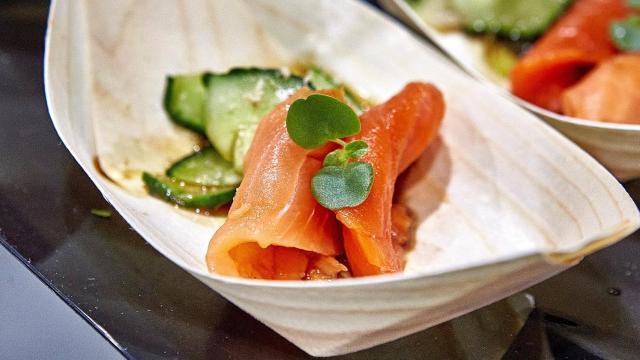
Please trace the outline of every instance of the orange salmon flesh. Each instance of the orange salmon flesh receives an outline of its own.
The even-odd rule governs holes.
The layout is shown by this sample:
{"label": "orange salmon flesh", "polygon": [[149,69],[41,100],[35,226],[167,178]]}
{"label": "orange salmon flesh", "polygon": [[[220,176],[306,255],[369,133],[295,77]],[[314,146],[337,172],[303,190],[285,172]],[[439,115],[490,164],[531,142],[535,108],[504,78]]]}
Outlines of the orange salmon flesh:
{"label": "orange salmon flesh", "polygon": [[[385,103],[370,109],[361,116],[362,131],[352,138],[367,141],[370,150],[361,160],[372,164],[375,173],[371,193],[362,205],[332,212],[317,203],[311,192],[311,178],[322,166],[322,159],[338,145],[329,143],[319,149],[307,150],[297,145],[289,138],[285,123],[288,106],[296,100],[318,92],[344,101],[342,90],[311,91],[305,88],[298,91],[268,114],[260,123],[245,159],[245,175],[231,206],[227,220],[211,239],[205,259],[210,271],[225,275],[249,278],[283,280],[316,279],[332,279],[349,270],[355,277],[402,271],[404,264],[403,244],[410,238],[411,218],[405,208],[393,202],[396,178],[418,158],[437,134],[445,109],[443,96],[434,86],[423,83],[411,83]],[[340,262],[336,258],[345,256],[347,261]]]}

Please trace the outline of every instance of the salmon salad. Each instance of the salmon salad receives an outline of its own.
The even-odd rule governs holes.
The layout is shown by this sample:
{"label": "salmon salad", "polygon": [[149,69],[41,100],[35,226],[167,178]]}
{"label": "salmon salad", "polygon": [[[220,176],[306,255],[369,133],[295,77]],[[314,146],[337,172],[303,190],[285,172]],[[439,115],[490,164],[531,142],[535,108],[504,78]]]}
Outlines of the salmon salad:
{"label": "salmon salad", "polygon": [[215,232],[209,243],[205,261],[210,272],[228,276],[256,279],[283,280],[325,280],[401,272],[404,268],[404,254],[412,237],[413,221],[410,209],[397,202],[396,185],[398,177],[416,161],[437,136],[445,111],[444,95],[432,84],[412,81],[387,100],[377,105],[365,100],[318,66],[291,69],[236,68],[223,73],[207,73],[170,76],[166,82],[164,105],[169,116],[176,124],[202,135],[202,147],[171,165],[164,174],[143,173],[143,180],[149,193],[179,207],[204,212],[226,213],[226,220]]}

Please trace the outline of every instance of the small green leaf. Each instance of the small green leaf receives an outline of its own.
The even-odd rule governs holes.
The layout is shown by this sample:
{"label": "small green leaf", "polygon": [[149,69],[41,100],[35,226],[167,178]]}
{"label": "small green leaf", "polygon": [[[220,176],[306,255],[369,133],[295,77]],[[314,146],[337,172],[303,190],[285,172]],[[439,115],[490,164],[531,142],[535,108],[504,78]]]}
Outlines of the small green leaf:
{"label": "small green leaf", "polygon": [[373,169],[371,163],[359,162],[354,162],[342,167],[336,166],[329,166],[323,168],[315,174],[312,180],[312,192],[317,201],[324,207],[333,210],[348,207],[353,207],[359,205],[365,201],[370,192],[373,181]]}
{"label": "small green leaf", "polygon": [[367,153],[368,149],[368,144],[365,142],[361,140],[354,140],[346,145],[344,149],[347,153],[348,157],[352,159],[356,159],[362,156]]}
{"label": "small green leaf", "polygon": [[636,51],[640,50],[640,16],[628,16],[625,20],[611,23],[609,31],[611,39],[617,48],[623,51]]}
{"label": "small green leaf", "polygon": [[287,130],[289,135],[294,142],[304,148],[309,149],[320,147],[328,141],[338,139],[357,134],[360,130],[360,122],[356,114],[349,106],[330,96],[314,94],[305,99],[299,99],[292,103],[288,111],[286,122]]}
{"label": "small green leaf", "polygon": [[626,2],[628,7],[635,8],[640,8],[640,0],[627,0]]}
{"label": "small green leaf", "polygon": [[108,218],[112,216],[112,211],[108,209],[91,209],[91,211],[90,211],[92,215],[103,218]]}
{"label": "small green leaf", "polygon": [[348,156],[346,151],[342,149],[337,149],[327,154],[323,162],[323,166],[327,167],[328,166],[341,166],[345,165],[348,161]]}

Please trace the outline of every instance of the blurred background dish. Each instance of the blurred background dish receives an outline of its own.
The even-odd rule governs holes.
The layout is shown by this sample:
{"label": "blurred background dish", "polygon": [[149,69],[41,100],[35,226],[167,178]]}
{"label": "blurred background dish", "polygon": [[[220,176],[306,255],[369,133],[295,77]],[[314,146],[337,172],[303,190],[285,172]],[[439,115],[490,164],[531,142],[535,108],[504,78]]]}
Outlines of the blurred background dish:
{"label": "blurred background dish", "polygon": [[[549,110],[555,108],[532,98],[527,101],[510,93],[509,75],[513,67],[519,65],[520,60],[542,35],[556,38],[538,47],[564,50],[572,41],[579,46],[594,46],[607,54],[592,60],[583,58],[574,60],[576,67],[548,73],[554,75],[541,83],[553,82],[570,72],[577,71],[577,79],[595,64],[612,56],[621,50],[614,49],[609,34],[609,25],[633,17],[637,10],[629,10],[624,0],[582,0],[574,2],[562,0],[508,1],[497,0],[480,2],[456,0],[379,0],[383,7],[423,34],[469,73],[487,83],[494,89],[538,115],[591,154],[613,173],[622,182],[640,176],[640,117],[636,118],[632,109],[637,101],[637,76],[626,77],[615,86],[607,89],[609,93],[597,99],[593,97],[593,91],[589,92],[588,104],[602,103],[601,110],[576,112],[566,108],[563,114]],[[556,34],[564,34],[565,38],[572,39],[576,35],[566,34],[580,32],[592,31],[595,38],[579,33],[575,40],[558,40]],[[602,116],[603,112],[626,112],[625,118]],[[593,116],[606,122],[568,116],[567,113],[584,116]],[[494,12],[487,13],[487,8],[505,15],[502,23],[496,20]],[[459,11],[464,8],[476,16],[469,18]],[[624,82],[631,86],[630,92],[619,89]],[[588,48],[583,51],[593,57],[596,50]],[[596,68],[599,74],[606,71],[604,65]],[[595,77],[604,75],[593,75],[586,78],[593,84]],[[533,92],[539,95],[544,92],[538,89]],[[578,92],[573,90],[572,95],[577,96]],[[559,92],[556,101],[561,101]],[[616,95],[625,92],[625,97]],[[610,122],[610,117],[619,122]],[[554,34],[544,34],[548,30]],[[571,85],[578,80],[570,80]]]}

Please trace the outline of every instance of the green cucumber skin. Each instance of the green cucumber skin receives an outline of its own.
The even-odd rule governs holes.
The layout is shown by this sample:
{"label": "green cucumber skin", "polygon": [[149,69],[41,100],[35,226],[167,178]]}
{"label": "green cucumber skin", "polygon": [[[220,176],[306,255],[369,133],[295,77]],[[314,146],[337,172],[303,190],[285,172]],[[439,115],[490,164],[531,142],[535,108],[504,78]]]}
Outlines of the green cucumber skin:
{"label": "green cucumber skin", "polygon": [[[240,126],[246,126],[256,124],[270,111],[294,92],[304,85],[303,79],[295,76],[284,76],[278,69],[244,68],[235,68],[224,74],[208,74],[203,78],[208,91],[207,104],[205,111],[205,132],[209,140],[223,158],[228,161],[234,162],[234,147]],[[255,97],[254,101],[251,96]]]}
{"label": "green cucumber skin", "polygon": [[211,147],[208,147],[188,155],[177,161],[166,171],[166,176],[190,183],[200,185],[211,186],[236,187],[241,181],[241,176],[234,170],[233,165],[225,160]]}
{"label": "green cucumber skin", "polygon": [[308,71],[305,77],[308,83],[310,88],[318,90],[327,89],[331,89],[337,87],[338,83],[328,74],[320,68],[316,66],[311,66]]}
{"label": "green cucumber skin", "polygon": [[316,66],[311,66],[308,71],[305,77],[308,85],[311,89],[318,90],[331,89],[342,86],[344,89],[345,98],[350,106],[360,115],[366,108],[366,107],[358,96],[353,93],[350,89],[337,82],[327,73],[322,69]]}
{"label": "green cucumber skin", "polygon": [[[544,33],[572,2],[572,0],[494,0],[492,4],[483,4],[479,8],[476,0],[453,0],[453,5],[462,16],[464,24],[463,26],[465,31],[478,34],[494,34],[500,37],[513,40],[532,40]],[[527,23],[521,19],[511,18],[503,10],[506,7],[510,9],[517,9],[521,6],[526,6],[528,11],[536,2],[540,4],[537,9],[532,9],[534,13],[538,10],[538,14],[533,14],[529,17],[530,21]],[[530,20],[535,18],[535,22]],[[479,24],[485,24],[480,27]],[[496,8],[491,8],[492,5]]]}
{"label": "green cucumber skin", "polygon": [[[197,166],[204,154],[199,155],[194,153],[183,158],[171,166],[166,172],[166,176],[191,183],[209,186],[236,186],[241,180],[244,156],[249,148],[259,121],[278,104],[283,101],[293,92],[305,85],[313,89],[330,89],[342,86],[329,74],[317,66],[311,66],[303,78],[296,76],[286,76],[279,69],[247,68],[235,68],[223,74],[210,73],[177,75],[167,77],[164,102],[165,109],[174,122],[206,136],[221,158],[208,160],[216,165],[222,173],[218,179],[214,176],[208,176],[207,171]],[[365,108],[365,103],[346,87],[345,96],[349,104],[360,114]],[[264,83],[263,92],[256,91],[259,80]],[[257,101],[246,100],[251,95],[255,96]],[[202,102],[201,108],[194,107],[198,102]],[[235,170],[235,177],[230,171]],[[204,151],[216,151],[212,149]]]}
{"label": "green cucumber skin", "polygon": [[164,177],[156,177],[144,171],[142,177],[144,183],[148,186],[149,193],[170,202],[186,208],[213,209],[225,204],[231,202],[235,194],[236,188],[217,188],[205,187],[206,191],[202,190],[203,186],[197,185],[190,185],[180,186],[180,182]]}
{"label": "green cucumber skin", "polygon": [[[165,94],[163,103],[165,110],[173,121],[178,124],[204,135],[205,134],[204,121],[204,108],[207,96],[205,85],[203,80],[206,74],[198,74],[196,75],[188,75],[168,76],[166,79]],[[195,89],[196,94],[191,93],[188,101],[184,103],[180,103],[180,96],[178,93],[180,85],[187,82],[196,82],[199,80],[201,83],[201,89]],[[193,103],[201,102],[199,110],[193,109]]]}
{"label": "green cucumber skin", "polygon": [[236,140],[234,144],[233,166],[235,171],[239,174],[244,174],[244,159],[250,147],[254,137],[258,124],[253,124],[244,126],[238,128],[238,134]]}

